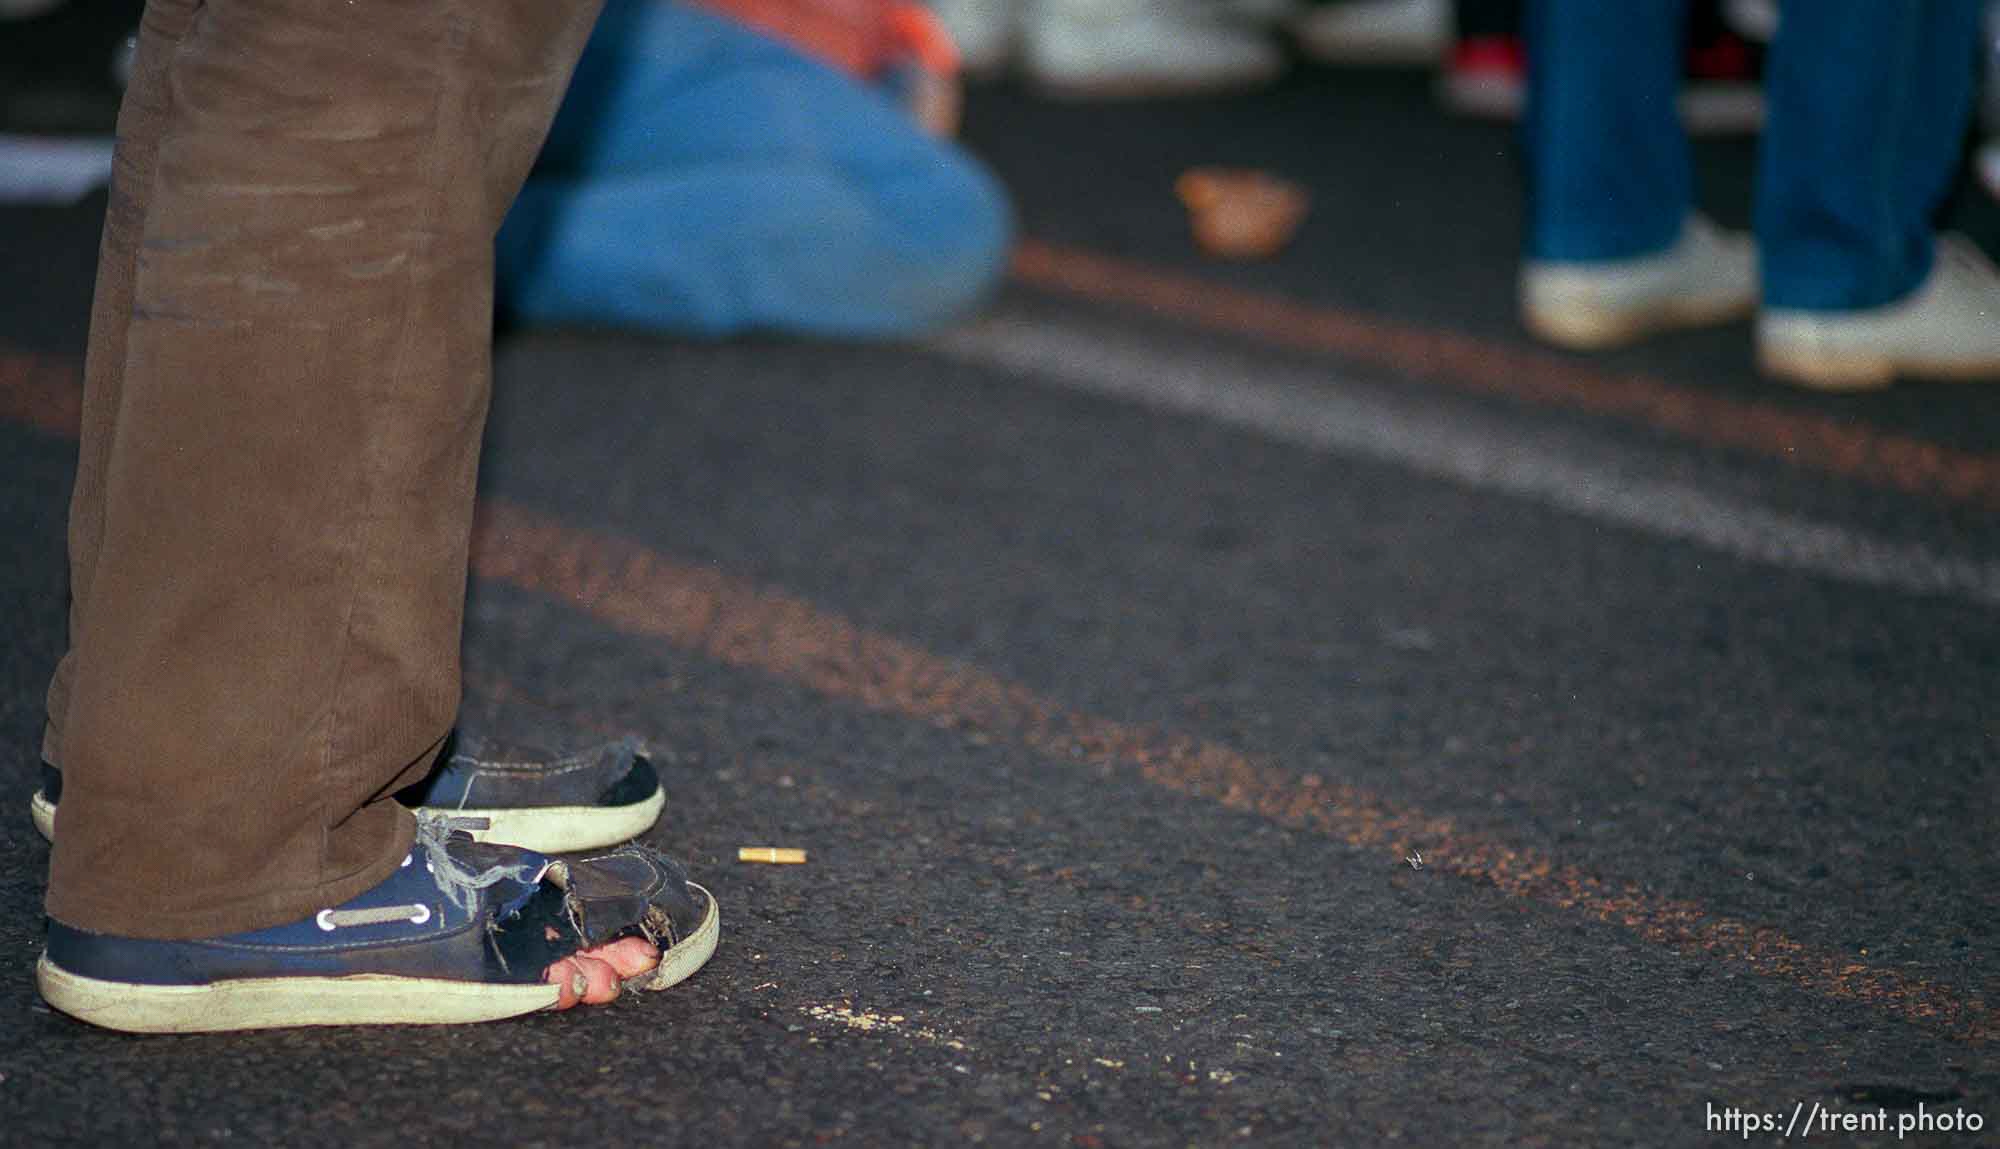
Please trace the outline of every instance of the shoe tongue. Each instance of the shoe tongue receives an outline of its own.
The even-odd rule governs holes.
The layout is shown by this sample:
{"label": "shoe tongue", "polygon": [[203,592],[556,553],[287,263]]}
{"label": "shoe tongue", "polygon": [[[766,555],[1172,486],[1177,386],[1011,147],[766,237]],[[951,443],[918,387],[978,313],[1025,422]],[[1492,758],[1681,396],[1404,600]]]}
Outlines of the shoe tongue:
{"label": "shoe tongue", "polygon": [[542,854],[517,847],[474,842],[466,835],[455,835],[449,848],[453,858],[461,863],[477,885],[489,876],[498,875],[489,887],[484,885],[502,917],[518,911],[534,896],[552,861]]}
{"label": "shoe tongue", "polygon": [[522,880],[537,881],[551,862],[545,855],[524,848],[497,843],[484,843],[476,841],[468,834],[461,831],[453,834],[446,844],[447,853],[464,869],[476,874],[498,867],[504,867],[512,871],[525,872],[528,876]]}
{"label": "shoe tongue", "polygon": [[454,731],[439,760],[440,766],[448,769],[457,764],[488,768],[507,765],[542,767],[563,763],[579,763],[587,759],[599,761],[614,755],[629,760],[640,752],[641,741],[631,736],[594,742],[583,739],[565,741],[543,733],[519,736],[482,732]]}

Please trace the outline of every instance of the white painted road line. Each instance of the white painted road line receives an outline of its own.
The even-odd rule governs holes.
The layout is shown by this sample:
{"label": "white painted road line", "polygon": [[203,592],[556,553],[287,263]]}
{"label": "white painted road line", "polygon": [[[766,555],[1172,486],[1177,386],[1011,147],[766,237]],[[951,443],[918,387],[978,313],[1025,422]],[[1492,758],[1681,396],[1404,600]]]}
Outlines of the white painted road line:
{"label": "white painted road line", "polygon": [[73,203],[110,181],[113,163],[113,141],[108,135],[98,138],[58,139],[0,134],[0,203],[25,202]]}
{"label": "white painted road line", "polygon": [[1702,490],[1683,482],[1649,479],[1638,466],[1609,467],[1559,454],[1519,428],[1466,412],[1429,413],[1338,386],[1338,379],[1189,343],[1167,348],[1132,331],[1091,323],[1023,317],[1003,312],[935,336],[926,346],[953,359],[1019,373],[1043,384],[1134,402],[1160,410],[1200,416],[1298,446],[1378,460],[1428,475],[1535,501],[1583,517],[1701,546],[1726,555],[1853,583],[2000,605],[2000,563],[1951,555]]}

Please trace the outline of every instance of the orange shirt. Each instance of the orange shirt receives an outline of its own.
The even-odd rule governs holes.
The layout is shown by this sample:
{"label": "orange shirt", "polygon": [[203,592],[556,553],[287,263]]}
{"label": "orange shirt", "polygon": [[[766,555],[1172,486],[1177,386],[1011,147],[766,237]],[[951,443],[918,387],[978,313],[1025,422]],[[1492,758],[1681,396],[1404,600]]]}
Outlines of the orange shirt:
{"label": "orange shirt", "polygon": [[870,80],[888,68],[909,62],[938,75],[956,74],[958,56],[948,34],[927,7],[912,0],[696,0],[701,5],[786,42],[805,53],[859,77]]}

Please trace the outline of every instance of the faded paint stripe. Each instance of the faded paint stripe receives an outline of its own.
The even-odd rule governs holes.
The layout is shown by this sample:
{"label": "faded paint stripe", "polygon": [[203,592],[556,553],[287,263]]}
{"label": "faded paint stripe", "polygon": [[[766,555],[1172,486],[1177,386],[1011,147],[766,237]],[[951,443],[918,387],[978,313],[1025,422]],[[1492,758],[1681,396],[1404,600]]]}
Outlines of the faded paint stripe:
{"label": "faded paint stripe", "polygon": [[589,532],[515,505],[488,501],[475,534],[471,566],[483,578],[551,596],[627,633],[657,638],[739,668],[751,669],[871,710],[1007,737],[1055,759],[1129,770],[1154,786],[1398,857],[1410,846],[1422,846],[1431,867],[1533,903],[1621,925],[1648,941],[1680,952],[1733,961],[1823,996],[1863,1003],[1967,1042],[1985,1043],[2000,1030],[1984,1001],[1959,999],[1949,989],[1798,942],[1775,928],[1713,915],[1697,902],[1655,896],[1633,883],[1608,880],[1358,789],[1312,775],[1301,778],[1217,744],[1070,710],[1019,684],[869,630],[793,596],[763,590],[715,570],[679,564],[637,543]]}
{"label": "faded paint stripe", "polygon": [[2000,456],[1957,450],[1936,443],[1872,428],[1864,423],[1740,400],[1639,375],[1601,370],[1556,353],[1397,322],[1382,317],[1215,285],[1193,277],[1029,240],[1018,247],[1012,269],[1016,280],[1038,289],[1144,310],[1179,321],[1288,348],[1329,354],[1462,390],[1638,421],[1702,443],[1751,453],[1907,493],[2000,508]]}
{"label": "faded paint stripe", "polygon": [[79,376],[80,366],[75,360],[28,354],[0,352],[0,420],[30,426],[49,434],[74,437],[80,424],[82,391]]}
{"label": "faded paint stripe", "polygon": [[1910,592],[1955,595],[1986,604],[2000,604],[2000,563],[1939,553],[1923,546],[1890,541],[1834,523],[1798,517],[1682,484],[1645,477],[1646,458],[1625,466],[1596,466],[1558,453],[1499,420],[1464,412],[1434,413],[1341,389],[1323,373],[1282,369],[1225,353],[1161,347],[1136,335],[1067,321],[1026,320],[999,315],[936,336],[927,346],[951,357],[1015,373],[1058,386],[1202,417],[1307,448],[1374,459],[1433,476],[1542,503],[1583,517],[1702,546],[1730,556],[1856,583]]}

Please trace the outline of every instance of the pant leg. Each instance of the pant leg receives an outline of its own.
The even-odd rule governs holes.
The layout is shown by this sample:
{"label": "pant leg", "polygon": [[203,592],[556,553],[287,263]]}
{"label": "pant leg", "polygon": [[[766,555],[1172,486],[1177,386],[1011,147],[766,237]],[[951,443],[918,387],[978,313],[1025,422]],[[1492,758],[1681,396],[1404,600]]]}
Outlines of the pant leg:
{"label": "pant leg", "polygon": [[501,298],[509,312],[528,322],[610,323],[705,334],[767,329],[851,336],[894,335],[942,322],[970,306],[1004,271],[1011,211],[996,181],[963,150],[927,135],[882,93],[726,18],[675,1],[613,0],[587,50],[540,167],[516,204],[499,241]]}
{"label": "pant leg", "polygon": [[158,133],[167,116],[171,95],[166,81],[167,65],[191,23],[198,0],[151,0],[144,10],[132,72],[119,116],[119,134],[94,294],[81,417],[79,464],[72,495],[68,533],[71,597],[69,623],[71,650],[59,663],[48,692],[43,757],[50,764],[62,764],[61,733],[65,724],[75,663],[74,650],[89,595],[103,524],[103,482],[122,389],[128,316],[131,312],[141,233],[155,171]]}
{"label": "pant leg", "polygon": [[1579,261],[1627,258],[1658,252],[1675,242],[1690,206],[1692,188],[1688,144],[1677,111],[1685,4],[1682,0],[1531,0],[1527,7],[1529,92],[1524,124],[1529,200],[1526,247],[1529,259]]}
{"label": "pant leg", "polygon": [[1932,217],[1956,173],[1976,75],[1978,0],[1817,0],[1786,5],[1770,59],[1768,119],[1760,159],[1757,217],[1765,304],[1786,309],[1842,310],[1878,307],[1910,293],[1928,274],[1932,252]]}
{"label": "pant leg", "polygon": [[148,937],[195,937],[293,921],[372,886],[402,859],[412,833],[409,816],[387,796],[428,760],[458,706],[458,649],[474,478],[488,395],[492,238],[541,141],[595,11],[590,0],[208,0],[164,66],[168,105],[142,146],[156,148],[129,309],[97,318],[125,325],[122,383],[102,466],[100,538],[71,658],[68,710],[60,738],[66,782],[47,898],[50,915],[80,928]]}

